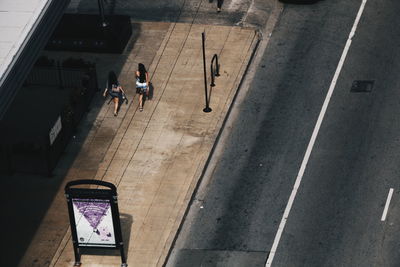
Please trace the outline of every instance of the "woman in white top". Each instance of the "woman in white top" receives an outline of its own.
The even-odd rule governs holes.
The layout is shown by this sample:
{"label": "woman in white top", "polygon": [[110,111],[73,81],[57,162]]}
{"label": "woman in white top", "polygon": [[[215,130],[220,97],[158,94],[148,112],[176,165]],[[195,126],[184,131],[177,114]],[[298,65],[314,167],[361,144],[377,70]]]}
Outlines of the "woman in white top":
{"label": "woman in white top", "polygon": [[139,93],[139,110],[142,111],[143,111],[143,96],[145,93],[147,97],[149,94],[149,76],[144,65],[145,64],[139,63],[138,65],[138,69],[136,72],[136,88],[138,89]]}

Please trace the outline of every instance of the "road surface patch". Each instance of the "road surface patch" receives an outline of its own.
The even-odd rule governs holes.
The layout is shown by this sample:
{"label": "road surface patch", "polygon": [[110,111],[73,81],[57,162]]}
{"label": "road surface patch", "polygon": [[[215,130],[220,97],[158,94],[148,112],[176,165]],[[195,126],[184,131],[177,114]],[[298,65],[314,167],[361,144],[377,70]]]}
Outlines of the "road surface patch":
{"label": "road surface patch", "polygon": [[351,90],[349,91],[357,93],[360,92],[371,92],[374,84],[374,81],[372,80],[355,80],[352,84]]}

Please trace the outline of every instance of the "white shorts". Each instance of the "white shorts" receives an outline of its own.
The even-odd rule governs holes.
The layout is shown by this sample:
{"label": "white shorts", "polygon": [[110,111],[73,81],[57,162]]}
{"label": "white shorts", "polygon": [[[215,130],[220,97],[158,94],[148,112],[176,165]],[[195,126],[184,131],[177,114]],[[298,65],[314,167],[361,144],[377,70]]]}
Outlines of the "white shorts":
{"label": "white shorts", "polygon": [[142,83],[140,83],[137,79],[136,83],[136,87],[139,88],[143,88],[143,89],[147,88],[147,83],[146,82]]}

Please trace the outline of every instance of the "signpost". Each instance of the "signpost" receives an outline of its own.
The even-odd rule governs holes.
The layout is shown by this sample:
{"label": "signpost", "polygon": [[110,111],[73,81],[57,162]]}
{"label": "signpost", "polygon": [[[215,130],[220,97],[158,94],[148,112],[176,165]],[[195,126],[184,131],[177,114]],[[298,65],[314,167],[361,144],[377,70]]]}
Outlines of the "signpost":
{"label": "signpost", "polygon": [[[96,180],[76,180],[68,183],[65,187],[65,193],[67,200],[75,258],[75,262],[74,266],[80,266],[81,249],[96,249],[100,248],[120,250],[121,258],[121,267],[127,267],[126,259],[123,245],[118,206],[116,188],[112,183]],[[82,185],[95,185],[105,187],[107,189],[93,188],[83,188]]]}
{"label": "signpost", "polygon": [[203,61],[204,75],[205,93],[205,97],[206,107],[202,111],[207,113],[212,111],[212,110],[209,106],[209,101],[207,85],[207,81],[206,66],[205,49],[205,32],[202,32],[202,43]]}

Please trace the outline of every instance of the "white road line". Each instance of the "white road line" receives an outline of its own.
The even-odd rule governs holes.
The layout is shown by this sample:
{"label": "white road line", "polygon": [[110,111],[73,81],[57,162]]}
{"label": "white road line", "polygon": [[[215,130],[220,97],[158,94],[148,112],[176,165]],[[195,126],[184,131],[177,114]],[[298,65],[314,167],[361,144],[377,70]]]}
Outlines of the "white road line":
{"label": "white road line", "polygon": [[338,78],[342,68],[349,49],[354,35],[363,12],[367,0],[362,0],[362,2],[355,20],[347,41],[339,62],[335,73],[330,85],[329,89],[324,102],[314,129],[305,154],[292,191],[279,226],[267,261],[265,266],[270,267],[272,264],[275,255],[284,229],[295,198],[299,187],[303,177],[304,172],[306,167],[315,142],[317,136],[324,117]]}
{"label": "white road line", "polygon": [[385,206],[381,219],[381,221],[385,221],[386,219],[387,214],[390,203],[393,193],[393,188],[390,188],[386,202]]}

